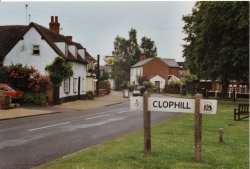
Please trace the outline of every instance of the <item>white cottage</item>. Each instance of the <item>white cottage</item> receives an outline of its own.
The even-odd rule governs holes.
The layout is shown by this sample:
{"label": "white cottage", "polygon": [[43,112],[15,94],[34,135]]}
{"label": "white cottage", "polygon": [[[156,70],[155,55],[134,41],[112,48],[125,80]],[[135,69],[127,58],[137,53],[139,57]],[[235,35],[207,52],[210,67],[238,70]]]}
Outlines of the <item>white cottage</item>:
{"label": "white cottage", "polygon": [[73,73],[73,77],[64,80],[59,89],[58,98],[60,100],[66,101],[79,99],[86,94],[86,74],[87,61],[85,60],[86,50],[81,44],[72,41],[72,36],[64,36],[59,33],[60,27],[57,16],[53,17],[52,15],[49,25],[49,29],[45,27],[35,23],[31,23],[25,26],[16,25],[6,26],[0,26],[0,66],[5,66],[13,64],[21,64],[29,66],[33,66],[34,68],[38,69],[40,73],[44,75],[48,75],[48,72],[46,72],[45,67],[53,62],[56,57],[59,56],[63,58],[72,64]]}

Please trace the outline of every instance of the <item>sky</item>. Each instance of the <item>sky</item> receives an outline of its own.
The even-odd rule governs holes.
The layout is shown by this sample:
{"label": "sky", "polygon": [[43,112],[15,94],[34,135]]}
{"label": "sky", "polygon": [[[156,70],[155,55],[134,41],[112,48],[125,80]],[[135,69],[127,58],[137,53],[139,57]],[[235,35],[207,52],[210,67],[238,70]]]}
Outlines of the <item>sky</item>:
{"label": "sky", "polygon": [[[73,41],[81,43],[94,58],[99,54],[101,57],[101,64],[104,64],[104,57],[112,54],[114,46],[113,44],[116,36],[128,38],[128,33],[131,28],[136,28],[138,44],[141,44],[141,39],[144,35],[154,41],[157,48],[157,56],[163,58],[173,58],[177,61],[184,61],[182,54],[183,49],[181,45],[185,43],[182,39],[186,36],[183,31],[184,22],[181,20],[183,15],[191,14],[195,1],[139,1],[135,2],[131,1],[78,1],[73,2],[61,1],[51,2],[53,1],[38,2],[32,1],[24,2],[8,2],[0,0],[0,25],[24,25],[30,22],[34,22],[49,28],[50,16],[58,16],[58,20],[60,24],[61,29],[60,33],[66,36],[73,36]],[[26,14],[26,4],[28,5]]]}

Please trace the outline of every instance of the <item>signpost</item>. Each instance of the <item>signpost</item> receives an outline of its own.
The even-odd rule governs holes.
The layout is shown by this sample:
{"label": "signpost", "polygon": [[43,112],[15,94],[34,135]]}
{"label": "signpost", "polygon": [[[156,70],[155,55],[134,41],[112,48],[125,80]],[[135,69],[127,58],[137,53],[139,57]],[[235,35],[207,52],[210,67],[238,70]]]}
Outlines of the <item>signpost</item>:
{"label": "signpost", "polygon": [[200,161],[201,159],[202,125],[202,114],[216,114],[217,108],[217,100],[213,100],[203,99],[201,94],[196,94],[194,99],[177,98],[163,97],[149,97],[149,95],[146,91],[142,97],[130,97],[130,108],[133,110],[138,110],[143,109],[144,129],[144,155],[146,156],[151,153],[151,111],[157,111],[179,113],[195,113],[195,127],[194,138],[195,154],[194,156],[196,161]]}

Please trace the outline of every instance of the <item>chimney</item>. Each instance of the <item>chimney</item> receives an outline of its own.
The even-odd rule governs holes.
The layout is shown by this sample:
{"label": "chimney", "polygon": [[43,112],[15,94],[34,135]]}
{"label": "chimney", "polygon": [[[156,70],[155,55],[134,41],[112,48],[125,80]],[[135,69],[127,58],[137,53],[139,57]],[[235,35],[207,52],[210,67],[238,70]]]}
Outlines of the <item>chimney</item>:
{"label": "chimney", "polygon": [[140,58],[140,62],[141,61],[146,59],[146,54],[144,53],[140,53],[139,60]]}
{"label": "chimney", "polygon": [[72,36],[66,36],[66,37],[71,43],[72,39]]}
{"label": "chimney", "polygon": [[58,16],[55,16],[55,20],[54,21],[54,16],[51,16],[51,20],[49,24],[49,30],[50,30],[58,34],[59,34],[60,26],[60,25],[58,21]]}

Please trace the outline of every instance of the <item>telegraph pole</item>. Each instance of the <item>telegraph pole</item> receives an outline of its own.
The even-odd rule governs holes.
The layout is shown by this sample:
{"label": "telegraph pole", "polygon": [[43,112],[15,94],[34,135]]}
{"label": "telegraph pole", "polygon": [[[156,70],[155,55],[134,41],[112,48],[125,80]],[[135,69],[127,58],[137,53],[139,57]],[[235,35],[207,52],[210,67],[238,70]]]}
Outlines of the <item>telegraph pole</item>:
{"label": "telegraph pole", "polygon": [[101,56],[97,55],[97,67],[96,72],[97,70],[96,75],[97,80],[96,85],[96,94],[98,98],[99,96],[99,86],[100,76],[100,72],[99,63],[100,57]]}

